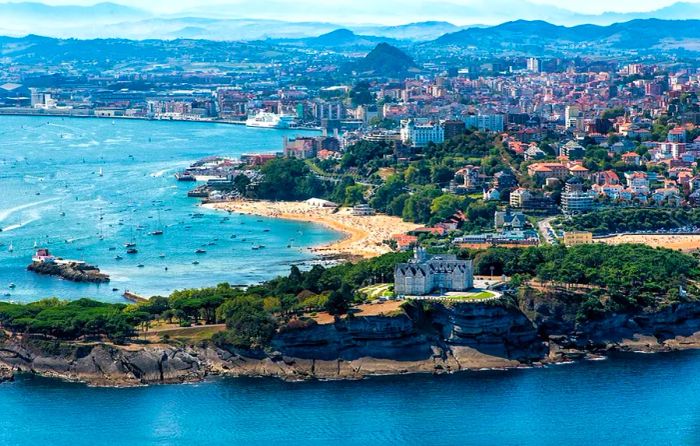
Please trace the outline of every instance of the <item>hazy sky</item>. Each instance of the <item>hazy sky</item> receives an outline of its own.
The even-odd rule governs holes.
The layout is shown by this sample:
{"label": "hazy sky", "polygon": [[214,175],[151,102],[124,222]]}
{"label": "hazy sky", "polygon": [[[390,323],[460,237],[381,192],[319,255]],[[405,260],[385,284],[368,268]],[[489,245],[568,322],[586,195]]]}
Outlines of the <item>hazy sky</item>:
{"label": "hazy sky", "polygon": [[[580,13],[600,13],[608,11],[620,12],[641,11],[647,11],[657,9],[672,4],[675,0],[619,0],[615,1],[605,0],[529,0],[534,3],[549,4]],[[407,13],[406,8],[418,6],[425,2],[418,0],[285,0],[291,7],[303,9],[334,5],[338,11],[347,6],[355,10],[360,8],[365,9],[370,13],[377,8],[383,12],[388,4],[401,9],[403,14]],[[245,9],[245,4],[258,3],[250,0],[110,0],[113,2],[159,12],[169,13],[216,4],[239,5]],[[42,3],[54,5],[90,5],[99,2],[94,0],[34,0]],[[453,0],[444,2],[467,7],[480,7],[487,6],[489,2],[481,0]],[[522,4],[522,0],[508,0],[514,5]],[[0,3],[17,2],[21,0],[0,0]],[[692,2],[700,2],[700,0],[684,0]]]}

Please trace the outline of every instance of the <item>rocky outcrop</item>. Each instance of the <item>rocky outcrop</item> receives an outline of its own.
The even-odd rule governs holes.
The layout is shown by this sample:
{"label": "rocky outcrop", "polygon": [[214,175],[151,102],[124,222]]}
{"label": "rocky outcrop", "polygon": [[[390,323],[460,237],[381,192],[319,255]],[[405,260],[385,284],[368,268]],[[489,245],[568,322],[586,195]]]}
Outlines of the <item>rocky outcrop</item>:
{"label": "rocky outcrop", "polygon": [[0,349],[0,363],[19,372],[35,373],[44,376],[61,378],[66,380],[86,382],[98,386],[132,386],[156,383],[174,383],[201,380],[207,373],[197,357],[197,352],[170,346],[154,346],[142,347],[136,346],[122,347],[104,344],[79,344],[29,339],[15,337],[5,340]]}
{"label": "rocky outcrop", "polygon": [[416,373],[449,373],[457,371],[530,366],[600,354],[612,349],[657,351],[700,347],[700,303],[677,304],[635,314],[612,314],[582,323],[577,322],[575,297],[552,300],[534,294],[517,298],[478,303],[434,303],[416,302],[405,307],[405,313],[394,316],[351,317],[328,324],[302,324],[279,331],[266,351],[240,351],[233,348],[220,348],[209,343],[196,346],[138,345],[119,346],[101,343],[69,343],[17,336],[0,339],[0,376],[12,370],[83,382],[98,386],[128,386],[196,381],[211,375],[274,377],[290,381],[312,379],[360,379],[368,376]]}
{"label": "rocky outcrop", "polygon": [[33,262],[26,268],[30,271],[40,274],[60,277],[67,280],[75,282],[100,283],[105,283],[110,281],[109,275],[100,272],[99,268],[90,265],[78,263],[72,263],[58,264],[50,262]]}
{"label": "rocky outcrop", "polygon": [[14,374],[12,370],[8,368],[0,366],[0,383],[11,381],[13,381],[14,377]]}
{"label": "rocky outcrop", "polygon": [[634,312],[606,313],[579,321],[577,319],[579,307],[586,296],[575,292],[568,293],[560,292],[555,296],[526,289],[519,297],[520,310],[536,325],[539,335],[550,342],[550,360],[556,360],[581,357],[587,354],[603,354],[610,350],[655,352],[691,348],[700,348],[700,302],[672,303],[653,309],[649,308]]}

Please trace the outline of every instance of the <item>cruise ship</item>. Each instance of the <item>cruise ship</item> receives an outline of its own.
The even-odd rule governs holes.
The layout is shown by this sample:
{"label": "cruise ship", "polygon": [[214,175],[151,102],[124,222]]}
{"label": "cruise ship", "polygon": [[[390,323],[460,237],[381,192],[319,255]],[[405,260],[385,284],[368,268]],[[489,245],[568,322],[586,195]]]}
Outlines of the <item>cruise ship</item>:
{"label": "cruise ship", "polygon": [[288,115],[283,115],[265,112],[261,112],[256,115],[248,118],[246,121],[246,126],[251,127],[271,128],[280,129],[285,129],[290,127],[293,121],[293,117]]}

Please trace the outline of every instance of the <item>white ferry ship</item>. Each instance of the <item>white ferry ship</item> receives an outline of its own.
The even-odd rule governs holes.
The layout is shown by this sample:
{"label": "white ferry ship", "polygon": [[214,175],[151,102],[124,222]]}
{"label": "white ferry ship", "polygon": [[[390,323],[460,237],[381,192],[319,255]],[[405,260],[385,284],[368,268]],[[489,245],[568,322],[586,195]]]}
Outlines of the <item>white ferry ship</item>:
{"label": "white ferry ship", "polygon": [[290,128],[293,121],[293,117],[288,115],[283,115],[265,112],[261,112],[256,115],[251,117],[246,120],[246,126],[253,127],[283,129]]}

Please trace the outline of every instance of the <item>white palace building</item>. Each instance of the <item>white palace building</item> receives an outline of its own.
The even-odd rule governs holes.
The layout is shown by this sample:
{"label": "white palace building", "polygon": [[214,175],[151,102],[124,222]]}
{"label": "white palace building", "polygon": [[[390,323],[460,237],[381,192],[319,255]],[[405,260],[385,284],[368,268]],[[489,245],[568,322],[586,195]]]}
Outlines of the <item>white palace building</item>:
{"label": "white palace building", "polygon": [[396,264],[394,278],[394,290],[397,295],[412,295],[417,296],[430,294],[434,292],[465,291],[473,288],[473,262],[469,260],[458,260],[456,255],[428,255],[424,249],[419,247],[415,251],[414,258],[407,263]]}

